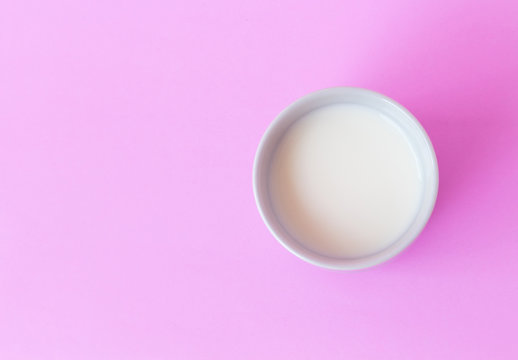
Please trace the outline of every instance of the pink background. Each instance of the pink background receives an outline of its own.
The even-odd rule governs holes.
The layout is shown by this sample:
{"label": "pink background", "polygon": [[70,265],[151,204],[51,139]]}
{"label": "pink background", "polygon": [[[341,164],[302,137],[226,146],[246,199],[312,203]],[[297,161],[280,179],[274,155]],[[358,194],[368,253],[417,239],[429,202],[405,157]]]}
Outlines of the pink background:
{"label": "pink background", "polygon": [[[0,359],[329,359],[518,359],[518,7],[515,1],[411,0],[383,1],[237,1],[179,0],[167,1],[2,1],[0,11]],[[269,122],[289,103],[312,90],[341,85],[366,87],[389,95],[408,107],[423,122],[437,150],[441,178],[438,202],[428,227],[413,245],[393,261],[368,271],[351,273],[333,272],[310,266],[288,253],[274,240],[260,220],[252,195],[251,176],[254,151]]]}

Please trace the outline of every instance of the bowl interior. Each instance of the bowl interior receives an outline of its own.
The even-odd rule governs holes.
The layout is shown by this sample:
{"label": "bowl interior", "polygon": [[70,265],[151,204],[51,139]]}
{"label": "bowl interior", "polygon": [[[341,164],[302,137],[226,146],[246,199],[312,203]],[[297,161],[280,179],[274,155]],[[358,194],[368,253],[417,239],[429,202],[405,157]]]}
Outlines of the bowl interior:
{"label": "bowl interior", "polygon": [[[298,100],[281,112],[265,133],[258,148],[254,165],[254,192],[258,208],[265,223],[275,237],[290,251],[302,259],[319,266],[335,269],[358,269],[376,265],[393,257],[410,244],[418,235],[428,220],[434,207],[438,185],[438,173],[436,157],[430,141],[425,131],[411,113],[393,100],[377,93],[359,88],[331,88],[312,93]],[[269,189],[269,176],[271,164],[278,144],[289,127],[304,115],[315,109],[332,104],[359,104],[375,109],[389,118],[404,132],[412,147],[418,160],[420,172],[423,183],[423,190],[420,207],[416,216],[404,234],[388,247],[378,252],[359,258],[336,258],[322,255],[306,248],[297,239],[292,237],[277,217],[273,209]]]}

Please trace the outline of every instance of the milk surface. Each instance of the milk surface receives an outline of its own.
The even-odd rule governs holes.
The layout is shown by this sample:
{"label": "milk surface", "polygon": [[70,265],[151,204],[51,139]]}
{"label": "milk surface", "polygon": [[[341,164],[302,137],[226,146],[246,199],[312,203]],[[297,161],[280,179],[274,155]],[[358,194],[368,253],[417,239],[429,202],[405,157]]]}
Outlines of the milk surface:
{"label": "milk surface", "polygon": [[270,191],[274,210],[288,231],[306,247],[321,254],[337,257],[359,257],[377,252],[389,246],[404,233],[415,217],[421,200],[422,184],[417,159],[405,134],[388,118],[376,111],[359,105],[340,104],[328,106],[314,110],[298,120],[286,132],[275,153],[270,174]]}

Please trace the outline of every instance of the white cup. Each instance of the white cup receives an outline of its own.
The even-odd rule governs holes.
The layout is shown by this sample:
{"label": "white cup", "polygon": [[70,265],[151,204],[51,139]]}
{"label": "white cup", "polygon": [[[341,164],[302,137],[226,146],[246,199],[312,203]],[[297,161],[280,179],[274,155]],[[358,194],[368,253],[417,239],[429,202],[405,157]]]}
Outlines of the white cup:
{"label": "white cup", "polygon": [[[438,189],[438,168],[434,149],[425,131],[413,115],[402,106],[393,100],[378,93],[364,89],[348,87],[337,87],[322,90],[309,94],[297,100],[280,113],[266,131],[258,147],[253,168],[253,189],[256,203],[262,218],[269,230],[282,245],[296,256],[312,264],[326,268],[340,270],[352,270],[366,268],[385,262],[398,254],[414,241],[426,224],[434,208]],[[273,209],[271,195],[269,191],[269,181],[271,164],[278,144],[289,127],[304,115],[313,110],[325,106],[344,103],[363,105],[380,112],[395,122],[405,134],[415,153],[421,170],[423,183],[423,191],[417,215],[402,236],[385,249],[366,256],[355,258],[344,258],[327,256],[308,249],[288,232]]]}

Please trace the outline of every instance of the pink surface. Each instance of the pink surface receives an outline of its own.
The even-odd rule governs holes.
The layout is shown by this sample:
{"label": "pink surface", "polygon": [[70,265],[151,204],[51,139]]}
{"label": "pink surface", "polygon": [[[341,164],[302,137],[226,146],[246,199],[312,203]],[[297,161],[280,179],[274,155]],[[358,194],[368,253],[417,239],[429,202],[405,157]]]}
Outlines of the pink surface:
{"label": "pink surface", "polygon": [[[518,359],[518,124],[516,106],[518,99],[518,7],[515,1],[254,1],[3,1],[0,13],[0,359],[432,359]],[[298,97],[321,88],[341,85],[362,86],[387,94],[408,107],[422,121],[437,150],[441,179],[438,202],[428,227],[409,249],[389,263],[368,271],[352,273],[331,272],[306,264],[284,250],[270,235],[258,216],[252,195],[251,174],[254,152],[264,130],[281,109]]]}

